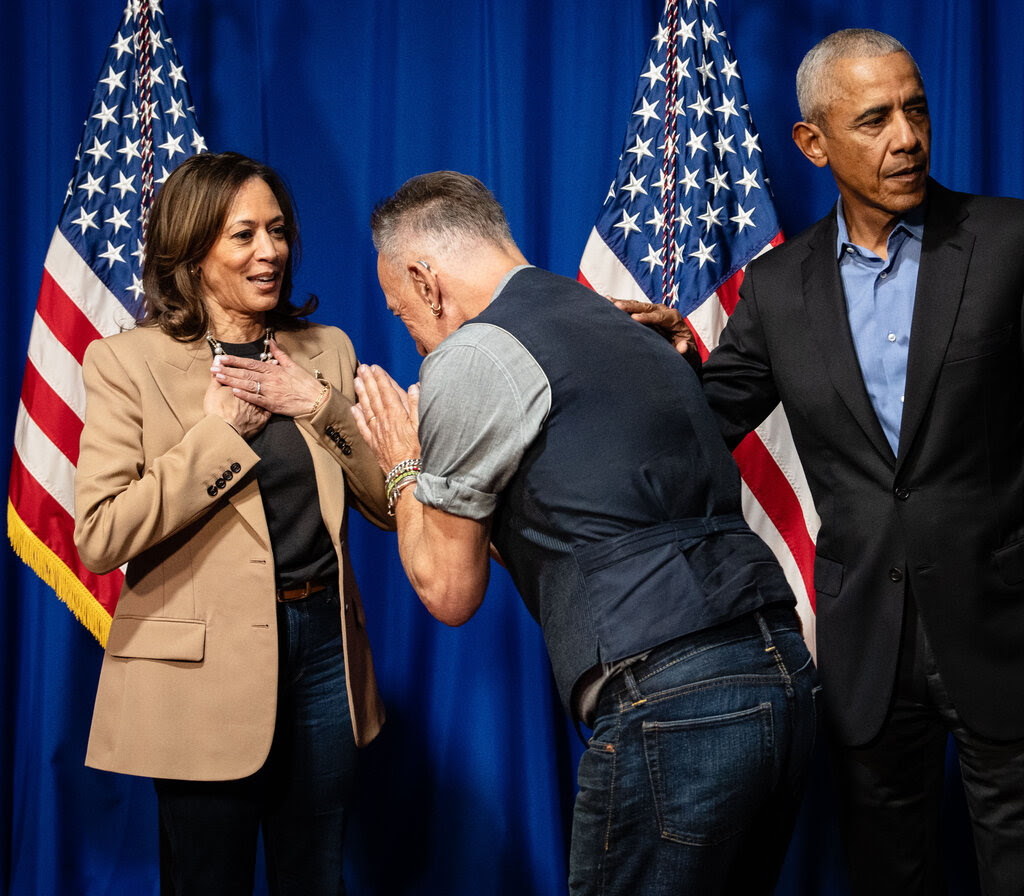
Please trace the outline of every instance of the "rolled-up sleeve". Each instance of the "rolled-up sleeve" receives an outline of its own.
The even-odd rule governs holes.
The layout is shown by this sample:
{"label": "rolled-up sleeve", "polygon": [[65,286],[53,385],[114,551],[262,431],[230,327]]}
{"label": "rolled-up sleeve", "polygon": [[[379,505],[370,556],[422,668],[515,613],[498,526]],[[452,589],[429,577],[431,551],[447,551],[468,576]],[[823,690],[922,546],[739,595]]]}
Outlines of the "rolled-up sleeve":
{"label": "rolled-up sleeve", "polygon": [[421,503],[461,517],[484,519],[492,514],[501,493],[517,469],[527,448],[539,434],[550,409],[550,388],[543,370],[525,347],[508,332],[490,324],[470,323],[459,329],[430,354],[422,366],[419,424],[423,468],[414,493]]}

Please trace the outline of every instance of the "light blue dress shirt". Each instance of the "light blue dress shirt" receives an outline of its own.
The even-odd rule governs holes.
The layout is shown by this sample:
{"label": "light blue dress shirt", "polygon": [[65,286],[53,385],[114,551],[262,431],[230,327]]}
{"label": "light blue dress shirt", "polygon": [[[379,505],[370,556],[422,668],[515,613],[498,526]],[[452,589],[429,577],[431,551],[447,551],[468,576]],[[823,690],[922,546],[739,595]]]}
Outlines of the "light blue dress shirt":
{"label": "light blue dress shirt", "polygon": [[888,238],[886,260],[850,241],[841,201],[837,205],[838,232],[837,254],[851,332],[863,379],[871,402],[894,454],[898,454],[899,438],[905,391],[909,345],[924,226],[923,206],[918,207],[901,219]]}

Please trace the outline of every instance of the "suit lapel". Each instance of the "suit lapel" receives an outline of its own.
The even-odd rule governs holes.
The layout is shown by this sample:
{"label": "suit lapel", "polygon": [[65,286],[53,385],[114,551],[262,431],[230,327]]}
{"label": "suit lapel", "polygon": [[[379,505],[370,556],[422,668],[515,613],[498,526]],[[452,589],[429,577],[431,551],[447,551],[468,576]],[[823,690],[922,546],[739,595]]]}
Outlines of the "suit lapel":
{"label": "suit lapel", "polygon": [[925,222],[921,261],[915,298],[897,468],[908,454],[932,395],[958,313],[975,237],[960,227],[967,214],[949,192],[931,180]]}
{"label": "suit lapel", "polygon": [[818,344],[833,386],[874,447],[890,463],[894,461],[893,454],[866,390],[850,329],[843,289],[836,256],[837,223],[834,209],[832,214],[821,222],[809,242],[809,253],[803,265],[804,304],[813,334]]}

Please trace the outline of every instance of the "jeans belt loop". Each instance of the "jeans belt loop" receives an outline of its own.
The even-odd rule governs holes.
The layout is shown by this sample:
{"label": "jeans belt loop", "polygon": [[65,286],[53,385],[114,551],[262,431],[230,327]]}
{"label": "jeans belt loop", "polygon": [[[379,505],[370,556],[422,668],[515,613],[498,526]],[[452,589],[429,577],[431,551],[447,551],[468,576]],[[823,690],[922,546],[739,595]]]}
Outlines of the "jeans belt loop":
{"label": "jeans belt loop", "polygon": [[632,706],[636,706],[646,702],[646,698],[643,697],[637,684],[632,665],[629,665],[622,671],[623,681],[626,686]]}
{"label": "jeans belt loop", "polygon": [[766,653],[775,649],[771,632],[765,619],[760,610],[756,610],[753,614],[759,627],[765,643],[765,647]]}
{"label": "jeans belt loop", "polygon": [[771,654],[775,662],[784,683],[788,698],[793,696],[792,680],[784,661],[777,649],[767,622],[762,612],[758,610],[753,612],[761,631],[765,644],[765,652]]}

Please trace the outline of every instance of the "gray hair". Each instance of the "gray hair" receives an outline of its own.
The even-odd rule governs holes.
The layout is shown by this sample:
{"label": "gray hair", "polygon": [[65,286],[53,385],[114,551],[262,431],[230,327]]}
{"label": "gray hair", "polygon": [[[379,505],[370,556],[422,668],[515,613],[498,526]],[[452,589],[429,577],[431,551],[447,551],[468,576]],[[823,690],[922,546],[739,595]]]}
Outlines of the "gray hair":
{"label": "gray hair", "polygon": [[387,259],[396,259],[402,241],[414,236],[427,241],[440,253],[445,254],[460,247],[482,241],[503,249],[515,245],[502,207],[484,184],[474,177],[454,171],[437,171],[416,176],[408,180],[390,197],[377,204],[372,213],[370,222],[374,248]]}
{"label": "gray hair", "polygon": [[837,99],[837,86],[831,69],[838,60],[850,58],[870,58],[897,53],[907,54],[917,71],[916,63],[902,44],[891,36],[873,29],[850,28],[834,32],[823,39],[805,55],[797,71],[796,82],[797,98],[802,119],[807,122],[822,126],[832,103]]}

